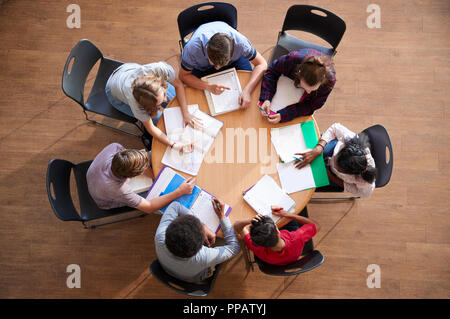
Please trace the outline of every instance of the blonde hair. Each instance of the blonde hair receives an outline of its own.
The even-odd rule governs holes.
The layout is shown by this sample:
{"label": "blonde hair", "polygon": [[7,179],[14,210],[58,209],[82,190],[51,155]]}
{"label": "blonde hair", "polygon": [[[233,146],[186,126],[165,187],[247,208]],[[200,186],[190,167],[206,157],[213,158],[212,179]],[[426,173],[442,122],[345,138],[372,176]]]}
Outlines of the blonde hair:
{"label": "blonde hair", "polygon": [[330,57],[326,55],[321,56],[307,56],[297,67],[294,77],[294,84],[296,87],[300,87],[300,80],[304,80],[308,85],[313,86],[319,83],[322,85],[328,85],[330,82],[331,67],[333,63]]}
{"label": "blonde hair", "polygon": [[115,154],[112,160],[111,166],[111,170],[116,177],[123,178],[129,178],[141,175],[150,165],[150,158],[147,152],[144,150],[127,149],[119,152]]}
{"label": "blonde hair", "polygon": [[133,95],[136,100],[142,108],[149,116],[153,117],[157,115],[158,107],[156,104],[157,100],[158,93],[161,88],[167,89],[167,84],[164,78],[154,73],[141,77],[135,79],[132,84],[133,91]]}

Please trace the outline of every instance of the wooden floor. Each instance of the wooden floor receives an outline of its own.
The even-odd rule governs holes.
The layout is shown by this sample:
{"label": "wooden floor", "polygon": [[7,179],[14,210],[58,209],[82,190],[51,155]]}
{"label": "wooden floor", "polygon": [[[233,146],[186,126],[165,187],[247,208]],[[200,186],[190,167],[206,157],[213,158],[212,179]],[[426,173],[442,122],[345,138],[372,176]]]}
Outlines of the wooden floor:
{"label": "wooden floor", "polygon": [[[352,202],[310,202],[309,215],[322,224],[322,230],[314,239],[316,248],[325,256],[325,263],[311,272],[285,279],[247,271],[242,253],[228,263],[220,275],[209,298],[450,298],[450,218],[449,214],[450,138],[448,122],[450,118],[450,29],[449,22],[450,4],[448,0],[376,1],[381,9],[381,29],[369,29],[366,25],[368,1],[302,1],[320,6],[337,14],[346,21],[347,29],[335,59],[338,82],[326,104],[315,116],[322,130],[337,120],[356,132],[377,123],[386,126],[394,147],[395,168],[390,183],[385,187],[376,190],[371,198]],[[197,2],[180,0],[158,1],[78,0],[81,10],[81,29],[69,29],[66,25],[68,2],[37,0],[2,0],[0,9],[0,298],[185,298],[156,281],[148,272],[149,265],[156,258],[153,239],[160,217],[151,216],[87,231],[77,222],[63,222],[56,218],[49,205],[45,185],[46,167],[51,158],[62,158],[75,162],[90,160],[108,143],[118,142],[130,148],[143,146],[139,139],[87,122],[80,107],[64,95],[61,89],[62,68],[72,47],[82,38],[88,38],[100,48],[105,56],[128,62],[146,63],[164,60],[176,67],[179,60],[178,34],[176,19],[179,12]],[[232,0],[238,11],[238,28],[265,57],[269,57],[287,10],[295,1],[276,0]],[[66,266],[77,263],[81,268],[81,289],[68,289]],[[368,289],[366,267],[375,263],[381,267],[381,288]],[[98,120],[117,125],[112,120],[94,116]],[[88,86],[94,81],[90,75]]]}

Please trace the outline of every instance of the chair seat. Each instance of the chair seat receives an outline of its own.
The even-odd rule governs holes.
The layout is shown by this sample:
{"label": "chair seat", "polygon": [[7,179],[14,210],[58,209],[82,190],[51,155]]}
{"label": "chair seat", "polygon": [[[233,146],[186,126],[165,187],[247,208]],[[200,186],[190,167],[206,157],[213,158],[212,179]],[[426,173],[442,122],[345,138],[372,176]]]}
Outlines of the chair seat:
{"label": "chair seat", "polygon": [[329,56],[333,56],[334,52],[333,48],[329,48],[317,45],[304,41],[289,34],[285,32],[281,32],[278,39],[277,44],[274,49],[270,62],[271,63],[276,59],[277,59],[283,55],[287,54],[292,51],[309,48],[317,50]]}
{"label": "chair seat", "polygon": [[201,283],[192,283],[183,281],[168,274],[163,268],[160,263],[158,259],[157,259],[151,264],[150,269],[151,273],[161,282],[171,288],[179,292],[192,296],[199,297],[203,297],[208,295],[211,290],[220,269],[220,265],[216,265],[215,270],[213,275],[205,280]]}
{"label": "chair seat", "polygon": [[95,94],[90,95],[85,105],[86,109],[91,112],[107,116],[115,119],[133,124],[137,122],[137,119],[129,116],[121,112],[115,108],[109,103],[105,90],[101,90],[103,91],[99,91]]}
{"label": "chair seat", "polygon": [[255,259],[261,271],[269,275],[280,276],[289,276],[298,274],[306,272],[313,269],[322,264],[324,260],[324,257],[319,250],[314,250],[300,259],[288,265],[282,266],[269,264],[265,262],[260,259],[255,255]]}

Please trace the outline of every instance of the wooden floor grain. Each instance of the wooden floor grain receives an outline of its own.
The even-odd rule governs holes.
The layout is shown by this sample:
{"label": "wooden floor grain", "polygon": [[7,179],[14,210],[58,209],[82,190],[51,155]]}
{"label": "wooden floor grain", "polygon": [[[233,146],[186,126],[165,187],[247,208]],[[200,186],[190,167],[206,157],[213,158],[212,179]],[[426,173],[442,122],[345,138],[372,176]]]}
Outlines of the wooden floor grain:
{"label": "wooden floor grain", "polygon": [[[449,201],[450,155],[448,121],[450,117],[449,73],[450,69],[450,4],[447,0],[377,1],[381,9],[381,29],[369,29],[366,25],[368,1],[305,1],[337,13],[346,21],[347,29],[335,59],[338,81],[325,106],[314,116],[322,130],[337,121],[355,131],[380,123],[387,128],[393,143],[395,165],[390,184],[376,190],[371,198],[350,202],[310,202],[309,215],[322,224],[322,230],[314,239],[316,248],[325,256],[325,263],[311,272],[288,278],[268,277],[256,268],[254,272],[247,271],[242,253],[227,263],[208,298],[450,298],[450,232]],[[2,219],[0,226],[0,298],[186,298],[161,284],[148,273],[148,266],[156,258],[153,239],[160,217],[156,215],[85,231],[77,222],[62,222],[55,217],[48,202],[45,185],[46,167],[51,158],[62,158],[75,162],[90,160],[108,143],[117,142],[129,148],[142,148],[141,140],[87,122],[79,106],[64,95],[61,89],[62,68],[72,47],[82,38],[88,38],[98,46],[105,56],[128,62],[146,63],[165,60],[178,69],[179,53],[176,17],[180,11],[199,1],[154,1],[80,0],[76,2],[81,7],[81,29],[69,29],[66,25],[68,2],[44,0],[2,0],[0,5],[0,208]],[[232,0],[238,11],[238,28],[265,57],[269,58],[287,9],[296,2],[283,0]],[[77,263],[81,268],[81,289],[68,289],[66,266]],[[368,289],[366,267],[375,263],[381,267],[381,288]],[[94,114],[95,119],[116,125],[113,121]],[[87,81],[87,88],[94,83],[92,74]]]}

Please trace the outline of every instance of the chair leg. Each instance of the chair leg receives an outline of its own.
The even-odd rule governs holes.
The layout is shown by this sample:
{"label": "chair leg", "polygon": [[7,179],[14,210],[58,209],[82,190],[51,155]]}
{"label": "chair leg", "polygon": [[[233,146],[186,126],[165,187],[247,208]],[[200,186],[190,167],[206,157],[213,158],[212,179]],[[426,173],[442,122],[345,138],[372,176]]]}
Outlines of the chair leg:
{"label": "chair leg", "polygon": [[358,196],[349,196],[347,197],[312,197],[311,200],[323,200],[321,199],[330,200],[348,200],[346,199],[352,200],[361,198]]}
{"label": "chair leg", "polygon": [[[140,137],[141,136],[137,134],[129,131],[118,128],[102,123],[88,118],[88,116],[85,110],[83,110],[84,114],[85,114],[86,120],[90,121],[90,122],[104,126],[124,133],[138,137]],[[142,129],[135,123],[132,123],[139,129],[142,133]]]}

